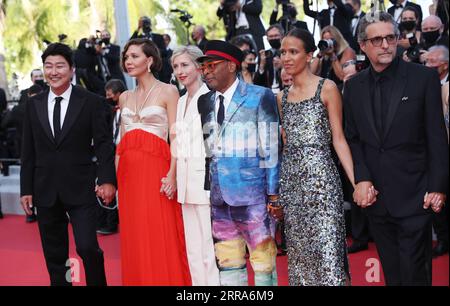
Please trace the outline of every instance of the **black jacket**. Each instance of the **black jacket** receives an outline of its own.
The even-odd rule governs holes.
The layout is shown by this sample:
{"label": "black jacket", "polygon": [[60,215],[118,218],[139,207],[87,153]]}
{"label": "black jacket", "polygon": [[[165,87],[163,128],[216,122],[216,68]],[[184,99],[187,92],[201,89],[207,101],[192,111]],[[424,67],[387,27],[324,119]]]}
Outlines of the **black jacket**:
{"label": "black jacket", "polygon": [[354,164],[355,182],[371,181],[379,192],[376,203],[366,209],[367,213],[372,215],[383,216],[388,212],[393,217],[400,218],[430,213],[422,208],[425,192],[439,192],[446,193],[448,188],[448,177],[449,155],[446,130],[442,113],[440,82],[436,71],[420,65],[400,61],[397,68],[395,82],[392,86],[384,128],[384,135],[380,137],[375,126],[370,89],[370,69],[364,70],[345,83],[344,94],[345,134],[351,150]]}
{"label": "black jacket", "polygon": [[[334,3],[337,7],[334,14],[334,20],[333,25],[340,31],[343,36],[348,42],[351,41],[351,20],[353,16],[353,10],[350,4],[345,4],[340,0],[334,0]],[[325,9],[319,12],[311,10],[309,6],[309,1],[304,0],[303,3],[303,8],[306,15],[311,17],[317,19],[320,29],[322,29],[326,26],[330,25],[330,14],[329,9]]]}
{"label": "black jacket", "polygon": [[278,12],[278,11],[273,10],[271,15],[270,18],[270,25],[276,24],[280,24],[283,28],[286,34],[288,31],[289,30],[294,28],[298,28],[303,29],[309,31],[308,27],[306,22],[298,20],[295,21],[295,23],[291,24],[289,29],[287,29],[286,25],[288,24],[284,21],[282,17],[281,18],[277,20]]}
{"label": "black jacket", "polygon": [[[406,0],[404,8],[405,7],[406,8],[408,6],[412,7],[417,10],[418,14],[419,14],[418,23],[417,29],[421,29],[421,25],[423,13],[422,12],[421,6],[411,2],[407,1]],[[395,6],[392,6],[388,8],[387,12],[393,16],[394,16],[395,10]],[[396,22],[400,23],[400,20],[396,20]]]}
{"label": "black jacket", "polygon": [[[48,115],[48,91],[31,98],[26,107],[23,129],[20,182],[21,186],[21,195],[33,195],[33,205],[40,207],[50,207],[54,205],[58,197],[63,203],[73,206],[95,203],[95,179],[98,178],[98,186],[107,183],[116,184],[114,160],[115,153],[112,138],[112,130],[108,120],[108,106],[104,99],[77,86],[73,86],[72,91],[59,142],[56,143],[51,131]],[[98,161],[97,165],[92,161],[95,155]]]}
{"label": "black jacket", "polygon": [[120,46],[112,44],[110,44],[109,47],[109,52],[104,55],[104,57],[107,61],[108,65],[108,69],[110,73],[110,79],[118,79],[122,80],[126,85],[125,80],[121,67],[120,63],[121,61],[121,53]]}

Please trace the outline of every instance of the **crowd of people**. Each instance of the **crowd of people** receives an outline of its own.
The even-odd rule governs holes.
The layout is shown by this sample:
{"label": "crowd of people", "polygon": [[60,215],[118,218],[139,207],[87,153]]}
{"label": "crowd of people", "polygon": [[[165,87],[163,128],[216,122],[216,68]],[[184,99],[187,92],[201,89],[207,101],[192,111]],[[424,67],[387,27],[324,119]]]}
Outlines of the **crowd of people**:
{"label": "crowd of people", "polygon": [[[369,240],[375,240],[387,285],[431,285],[431,258],[448,252],[448,209],[445,205],[448,184],[448,2],[438,0],[429,17],[423,18],[422,7],[404,0],[394,0],[387,12],[362,12],[360,0],[328,0],[329,8],[316,13],[303,1],[304,14],[316,19],[320,28],[320,41],[316,43],[305,22],[297,20],[297,8],[288,1],[277,1],[266,30],[261,22],[262,1],[254,0],[221,1],[216,15],[224,21],[227,41],[208,40],[204,26],[196,25],[191,36],[196,45],[169,49],[170,36],[153,33],[150,18],[144,16],[122,52],[105,29],[96,37],[82,39],[75,51],[60,42],[49,45],[42,55],[43,69],[30,73],[34,85],[22,93],[25,99],[2,120],[2,125],[16,126],[16,156],[21,152],[21,202],[30,222],[37,219],[51,285],[72,285],[66,277],[68,250],[67,225],[70,217],[78,253],[84,261],[87,285],[106,285],[103,255],[95,235],[117,233],[120,224],[122,279],[124,285],[248,285],[246,253],[254,270],[256,285],[277,285],[277,230],[282,229],[282,252],[287,252],[289,285],[350,285],[351,277],[347,254],[367,249]],[[136,79],[137,88],[127,91],[123,72]],[[351,202],[351,225],[345,222],[344,201]],[[432,249],[432,226],[437,234],[438,244]],[[353,243],[347,247],[346,235],[350,226]],[[264,49],[264,34],[272,48]]]}

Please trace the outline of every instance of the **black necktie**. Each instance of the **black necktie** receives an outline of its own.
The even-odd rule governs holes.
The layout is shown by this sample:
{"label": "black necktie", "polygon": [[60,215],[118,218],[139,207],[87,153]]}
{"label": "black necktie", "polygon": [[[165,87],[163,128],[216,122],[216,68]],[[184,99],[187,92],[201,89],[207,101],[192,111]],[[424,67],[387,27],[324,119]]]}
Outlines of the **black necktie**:
{"label": "black necktie", "polygon": [[379,135],[383,135],[383,117],[382,104],[381,85],[382,79],[381,77],[377,77],[375,78],[374,89],[374,98],[373,102],[375,121],[377,130],[379,134]]}
{"label": "black necktie", "polygon": [[61,97],[56,97],[55,100],[55,105],[53,115],[53,119],[54,137],[57,143],[58,142],[61,132],[61,101],[64,99]]}
{"label": "black necktie", "polygon": [[225,113],[224,104],[224,96],[220,95],[219,96],[220,103],[217,117],[217,121],[220,126],[221,126],[224,120]]}

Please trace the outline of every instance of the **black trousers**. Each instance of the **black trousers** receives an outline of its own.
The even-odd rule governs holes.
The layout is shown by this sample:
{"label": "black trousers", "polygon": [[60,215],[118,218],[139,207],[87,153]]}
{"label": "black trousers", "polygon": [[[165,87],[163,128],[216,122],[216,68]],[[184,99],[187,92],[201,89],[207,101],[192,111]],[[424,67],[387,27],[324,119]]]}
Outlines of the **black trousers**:
{"label": "black trousers", "polygon": [[433,227],[435,231],[437,238],[437,240],[448,245],[449,243],[449,231],[448,224],[449,226],[448,217],[448,203],[446,203],[446,204],[440,213],[433,213]]}
{"label": "black trousers", "polygon": [[386,281],[386,285],[391,286],[432,286],[432,220],[431,213],[427,215],[414,216],[403,218],[395,218],[388,216],[369,216],[369,221],[371,233],[375,241]]}
{"label": "black trousers", "polygon": [[[118,226],[119,220],[118,211],[117,207],[114,209],[110,209],[104,208],[99,205],[95,205],[97,206],[97,229],[102,229],[104,228],[112,230],[116,230]],[[112,207],[116,206],[116,199],[114,199],[112,203],[108,206]]]}
{"label": "black trousers", "polygon": [[351,207],[351,231],[354,244],[355,243],[367,244],[369,239],[369,224],[367,216],[364,214],[363,209],[356,204],[352,202]]}
{"label": "black trousers", "polygon": [[95,203],[77,206],[67,206],[58,199],[56,204],[50,208],[42,207],[37,208],[37,217],[44,254],[52,286],[68,286],[72,285],[68,263],[69,255],[68,223],[70,218],[73,230],[77,253],[82,259],[85,270],[86,282],[88,286],[106,286],[106,281],[103,252],[100,248],[97,240],[96,231],[97,218],[96,217],[96,208]]}

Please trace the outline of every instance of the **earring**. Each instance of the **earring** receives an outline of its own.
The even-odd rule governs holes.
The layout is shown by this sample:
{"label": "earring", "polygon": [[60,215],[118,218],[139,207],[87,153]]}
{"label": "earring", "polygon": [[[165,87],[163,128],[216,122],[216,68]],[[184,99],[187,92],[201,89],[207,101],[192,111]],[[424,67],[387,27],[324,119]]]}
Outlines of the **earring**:
{"label": "earring", "polygon": [[151,73],[152,73],[151,66],[151,64],[149,64],[148,67],[148,72]]}

